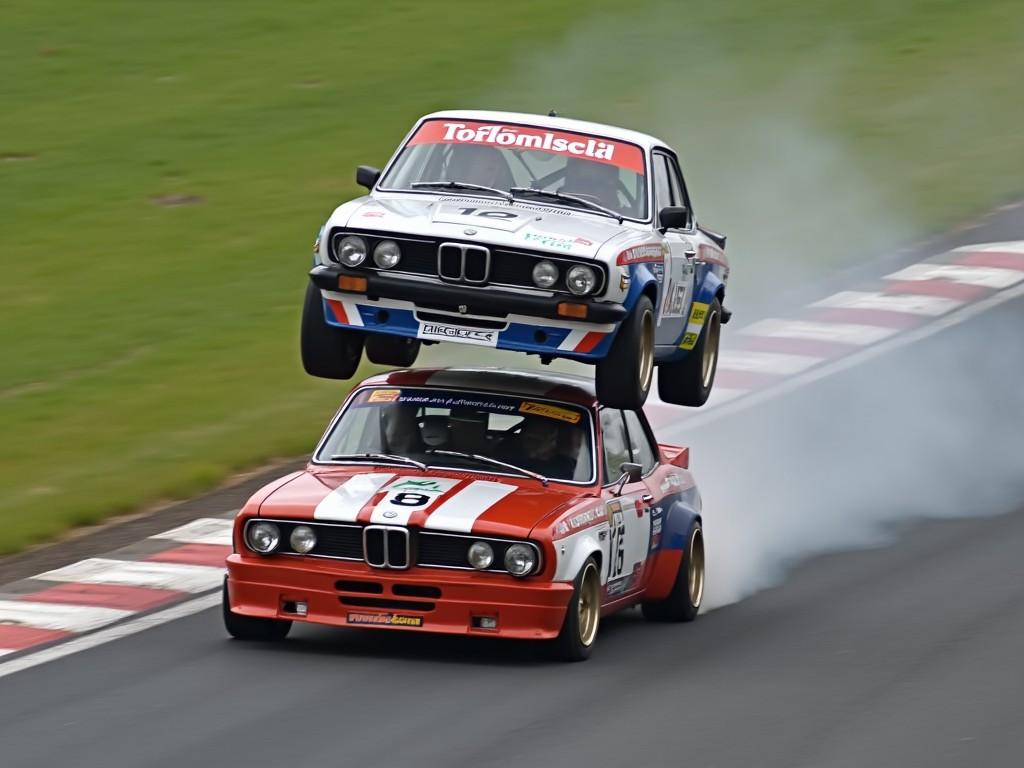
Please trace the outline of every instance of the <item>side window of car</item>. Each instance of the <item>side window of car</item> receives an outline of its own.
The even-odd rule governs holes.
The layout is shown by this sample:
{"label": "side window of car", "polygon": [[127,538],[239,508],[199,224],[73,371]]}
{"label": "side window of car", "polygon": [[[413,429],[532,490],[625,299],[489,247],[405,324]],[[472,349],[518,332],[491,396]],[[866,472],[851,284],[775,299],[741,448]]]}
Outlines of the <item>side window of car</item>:
{"label": "side window of car", "polygon": [[606,408],[601,410],[601,422],[603,437],[603,445],[605,468],[605,483],[613,483],[618,480],[622,473],[621,467],[623,463],[631,462],[631,455],[621,411],[614,409]]}
{"label": "side window of car", "polygon": [[671,191],[669,175],[665,156],[661,154],[655,154],[653,157],[655,208],[654,214],[656,219],[661,209],[668,206],[672,205]]}
{"label": "side window of car", "polygon": [[627,434],[634,462],[641,464],[645,475],[653,469],[657,461],[658,453],[640,419],[635,411],[624,411]]}
{"label": "side window of car", "polygon": [[672,196],[672,205],[677,206],[685,206],[688,212],[688,228],[692,227],[692,209],[678,165],[674,158],[665,157],[668,169],[668,174]]}

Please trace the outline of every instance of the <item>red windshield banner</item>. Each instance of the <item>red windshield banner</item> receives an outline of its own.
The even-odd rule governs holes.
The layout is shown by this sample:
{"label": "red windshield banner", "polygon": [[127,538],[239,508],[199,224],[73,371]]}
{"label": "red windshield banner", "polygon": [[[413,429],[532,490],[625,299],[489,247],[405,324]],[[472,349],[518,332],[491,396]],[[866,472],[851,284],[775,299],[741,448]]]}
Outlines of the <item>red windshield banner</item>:
{"label": "red windshield banner", "polygon": [[644,175],[643,151],[633,144],[579,134],[547,130],[537,127],[465,121],[432,120],[423,123],[408,143],[408,145],[449,143],[487,145],[501,148],[514,147],[585,159],[626,169]]}

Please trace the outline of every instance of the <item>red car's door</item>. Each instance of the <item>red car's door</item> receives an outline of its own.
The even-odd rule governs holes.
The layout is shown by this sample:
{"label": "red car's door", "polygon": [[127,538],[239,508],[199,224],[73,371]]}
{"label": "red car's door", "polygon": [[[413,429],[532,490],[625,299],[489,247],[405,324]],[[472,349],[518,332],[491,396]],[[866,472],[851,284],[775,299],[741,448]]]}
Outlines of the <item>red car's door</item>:
{"label": "red car's door", "polygon": [[[643,588],[647,576],[651,537],[651,503],[656,498],[646,479],[625,483],[619,492],[618,483],[623,473],[621,468],[624,463],[644,463],[633,458],[641,458],[641,452],[634,452],[628,429],[628,421],[621,410],[606,408],[601,410],[601,422],[606,485],[603,494],[608,505],[610,527],[606,544],[604,572],[607,598],[614,599]],[[654,466],[653,461],[643,468],[648,471]]]}

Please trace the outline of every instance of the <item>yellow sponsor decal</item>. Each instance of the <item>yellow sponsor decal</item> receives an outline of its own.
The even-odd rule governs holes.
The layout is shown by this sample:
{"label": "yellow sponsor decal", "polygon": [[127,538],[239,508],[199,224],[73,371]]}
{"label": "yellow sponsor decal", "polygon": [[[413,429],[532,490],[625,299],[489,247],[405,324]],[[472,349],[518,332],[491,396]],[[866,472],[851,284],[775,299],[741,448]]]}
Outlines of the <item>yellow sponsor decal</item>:
{"label": "yellow sponsor decal", "polygon": [[379,389],[371,392],[367,401],[369,403],[387,403],[397,401],[400,395],[400,390],[394,389]]}
{"label": "yellow sponsor decal", "polygon": [[704,303],[694,302],[692,308],[690,318],[690,323],[704,324],[703,323],[706,317],[709,305]]}
{"label": "yellow sponsor decal", "polygon": [[684,335],[679,347],[686,350],[690,350],[694,348],[699,338],[700,330],[706,318],[709,308],[709,304],[695,301],[692,305],[691,311],[688,323],[688,328],[695,327],[695,331],[688,330]]}
{"label": "yellow sponsor decal", "polygon": [[574,424],[578,423],[581,418],[581,414],[576,411],[556,406],[528,401],[523,401],[519,407],[519,412],[526,414],[536,415],[559,420]]}
{"label": "yellow sponsor decal", "polygon": [[419,627],[423,626],[423,617],[410,615],[387,613],[363,613],[351,612],[347,614],[347,622],[350,624],[385,626],[400,626]]}

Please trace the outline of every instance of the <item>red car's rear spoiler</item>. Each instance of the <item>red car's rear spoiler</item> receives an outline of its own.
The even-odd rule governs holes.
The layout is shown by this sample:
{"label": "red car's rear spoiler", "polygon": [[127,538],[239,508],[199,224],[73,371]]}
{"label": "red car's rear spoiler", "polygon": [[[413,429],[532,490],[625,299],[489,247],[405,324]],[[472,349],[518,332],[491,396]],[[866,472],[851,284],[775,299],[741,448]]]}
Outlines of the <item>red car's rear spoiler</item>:
{"label": "red car's rear spoiler", "polygon": [[689,448],[665,444],[659,444],[659,448],[661,455],[663,461],[686,470],[689,466]]}

